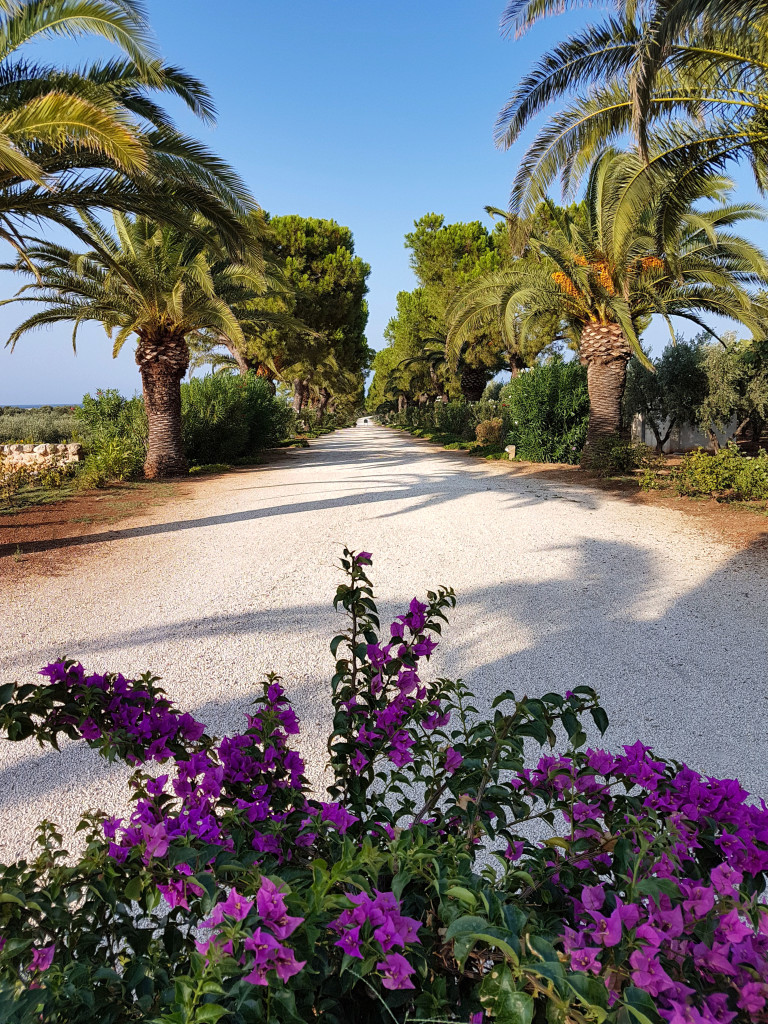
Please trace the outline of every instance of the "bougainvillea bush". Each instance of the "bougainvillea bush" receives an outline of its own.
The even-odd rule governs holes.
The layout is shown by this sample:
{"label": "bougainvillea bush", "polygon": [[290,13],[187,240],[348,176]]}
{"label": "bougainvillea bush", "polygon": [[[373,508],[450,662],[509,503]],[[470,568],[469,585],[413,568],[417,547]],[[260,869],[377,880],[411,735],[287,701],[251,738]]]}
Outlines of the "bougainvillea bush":
{"label": "bougainvillea bush", "polygon": [[381,635],[368,572],[370,554],[345,551],[335,604],[348,615],[348,629],[331,642],[337,667],[330,686],[334,717],[328,748],[333,781],[327,793],[311,794],[294,743],[300,725],[277,676],[268,677],[241,734],[218,739],[168,700],[153,676],[88,675],[77,662],[59,661],[43,669],[43,685],[11,685],[0,690],[0,723],[10,741],[32,736],[55,748],[62,737],[81,738],[106,758],[130,764],[133,811],[125,821],[90,812],[82,820],[86,852],[69,857],[53,823],[40,824],[36,858],[0,867],[0,1020],[5,1024],[41,1022],[195,1024],[436,1022],[686,1024],[768,1021],[768,912],[762,902],[768,858],[768,808],[754,804],[736,781],[707,778],[683,765],[663,760],[639,742],[616,753],[587,747],[586,724],[603,734],[608,720],[593,691],[585,687],[532,699],[503,692],[482,715],[464,684],[423,676],[455,595],[445,589],[416,601]]}

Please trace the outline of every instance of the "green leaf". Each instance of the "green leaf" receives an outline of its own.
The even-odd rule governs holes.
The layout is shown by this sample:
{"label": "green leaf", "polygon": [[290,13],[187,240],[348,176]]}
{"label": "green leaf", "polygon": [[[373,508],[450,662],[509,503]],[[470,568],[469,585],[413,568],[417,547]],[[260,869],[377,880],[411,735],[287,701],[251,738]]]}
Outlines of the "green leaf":
{"label": "green leaf", "polygon": [[529,935],[528,940],[531,947],[545,962],[560,964],[559,956],[552,945],[544,939],[539,936]]}
{"label": "green leaf", "polygon": [[625,1006],[632,1018],[642,1024],[659,1024],[660,1018],[654,1002],[648,993],[634,986],[630,986],[624,991],[623,1000]]}
{"label": "green leaf", "polygon": [[473,910],[477,904],[477,897],[469,890],[461,886],[454,885],[447,890],[446,895],[459,900]]}
{"label": "green leaf", "polygon": [[453,939],[484,931],[490,927],[489,923],[486,919],[476,916],[471,916],[467,915],[456,919],[449,927],[446,933],[446,941]]}
{"label": "green leaf", "polygon": [[221,1017],[228,1013],[228,1010],[218,1004],[210,1003],[202,1006],[196,1010],[194,1020],[203,1024],[217,1024]]}
{"label": "green leaf", "polygon": [[8,683],[0,687],[0,704],[5,704],[9,702],[13,695],[15,687],[15,683]]}
{"label": "green leaf", "polygon": [[567,732],[569,739],[580,732],[580,725],[577,717],[570,711],[565,711],[562,716],[562,722]]}
{"label": "green leaf", "polygon": [[127,884],[124,891],[125,898],[133,902],[137,902],[143,892],[143,879],[139,876],[135,876]]}
{"label": "green leaf", "polygon": [[508,701],[514,702],[516,700],[514,692],[510,690],[507,690],[496,696],[493,701],[491,706],[494,710],[499,704]]}
{"label": "green leaf", "polygon": [[609,726],[609,720],[607,714],[601,706],[590,710],[591,717],[592,717],[595,724],[601,733],[604,734]]}
{"label": "green leaf", "polygon": [[534,1011],[534,1001],[528,993],[516,990],[515,977],[507,966],[503,967],[494,967],[484,979],[480,989],[480,1002],[494,1020],[495,1024],[531,1024]]}

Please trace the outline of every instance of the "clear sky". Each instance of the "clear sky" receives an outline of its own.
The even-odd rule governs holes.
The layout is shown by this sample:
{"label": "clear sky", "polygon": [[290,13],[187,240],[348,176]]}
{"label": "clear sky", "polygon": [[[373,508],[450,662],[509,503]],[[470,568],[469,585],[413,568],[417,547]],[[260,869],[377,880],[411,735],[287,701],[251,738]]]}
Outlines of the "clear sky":
{"label": "clear sky", "polygon": [[[228,159],[246,180],[260,204],[274,214],[294,213],[335,219],[353,230],[357,253],[371,264],[368,340],[375,349],[383,346],[382,332],[394,309],[396,292],[414,285],[402,239],[416,218],[434,210],[450,220],[484,219],[485,204],[504,206],[522,145],[507,153],[495,149],[492,134],[495,118],[522,73],[547,46],[584,20],[585,14],[554,18],[518,41],[500,38],[498,24],[505,0],[390,0],[384,5],[365,0],[217,0],[148,0],[147,5],[162,56],[199,76],[212,91],[219,113],[217,128],[209,130],[182,111],[179,122]],[[102,330],[91,324],[83,333],[74,357],[67,325],[24,337],[13,354],[0,347],[0,405],[78,402],[84,392],[113,386],[130,395],[141,388],[131,345],[112,361],[110,343]],[[104,48],[59,42],[39,48],[39,56],[76,63]],[[20,320],[21,306],[0,307],[0,340]],[[0,275],[0,296],[7,299],[14,291],[14,281]]]}

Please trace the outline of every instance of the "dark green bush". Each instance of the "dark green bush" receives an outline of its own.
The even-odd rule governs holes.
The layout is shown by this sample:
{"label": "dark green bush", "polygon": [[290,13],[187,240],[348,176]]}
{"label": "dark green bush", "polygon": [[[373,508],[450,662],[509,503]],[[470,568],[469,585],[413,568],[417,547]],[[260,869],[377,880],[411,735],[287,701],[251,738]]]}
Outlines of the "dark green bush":
{"label": "dark green bush", "polygon": [[585,454],[584,467],[602,476],[625,475],[640,469],[653,469],[660,459],[646,444],[630,442],[617,433],[596,439]]}
{"label": "dark green bush", "polygon": [[437,432],[444,434],[449,434],[465,440],[474,440],[474,422],[471,405],[461,400],[456,400],[445,403],[437,403],[434,407],[434,421]]}
{"label": "dark green bush", "polygon": [[578,463],[585,440],[589,415],[589,404],[586,369],[576,362],[566,363],[554,362],[544,366],[537,366],[514,377],[501,391],[502,408],[510,423],[509,442],[516,445],[518,457],[526,461]]}
{"label": "dark green bush", "polygon": [[267,381],[253,374],[238,376],[217,374],[201,378],[195,378],[182,385],[182,423],[186,455],[190,463],[229,463],[257,451],[274,446],[292,430],[293,412],[284,401],[274,396]]}
{"label": "dark green bush", "polygon": [[673,472],[670,477],[678,494],[690,496],[723,495],[739,500],[768,499],[768,453],[762,449],[754,459],[741,454],[736,444],[731,444],[713,456],[701,449],[685,457],[679,469]]}

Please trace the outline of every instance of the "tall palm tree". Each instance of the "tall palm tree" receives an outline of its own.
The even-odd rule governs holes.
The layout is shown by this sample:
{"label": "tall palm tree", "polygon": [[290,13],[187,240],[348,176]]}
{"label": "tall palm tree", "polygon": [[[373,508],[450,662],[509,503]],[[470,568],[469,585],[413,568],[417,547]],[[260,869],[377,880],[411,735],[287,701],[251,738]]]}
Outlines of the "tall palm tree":
{"label": "tall palm tree", "polygon": [[[721,168],[729,161],[746,155],[762,187],[768,180],[768,4],[763,0],[652,0],[643,4],[617,0],[617,15],[576,33],[549,51],[519,84],[497,120],[497,139],[504,148],[513,145],[533,118],[556,102],[559,108],[538,132],[521,162],[512,190],[512,208],[529,212],[559,173],[566,191],[580,178],[599,150],[633,132],[645,161],[663,167],[686,167],[692,175]],[[511,0],[503,19],[503,27],[520,34],[541,18],[568,8],[586,6],[579,0],[555,4],[548,0]]]}
{"label": "tall palm tree", "polygon": [[92,249],[80,253],[58,244],[42,242],[28,248],[27,259],[20,259],[10,268],[31,279],[14,301],[41,303],[42,307],[12,331],[8,344],[14,346],[20,337],[33,329],[64,321],[73,322],[73,345],[83,321],[100,322],[111,337],[115,331],[114,356],[132,335],[138,339],[135,356],[140,371],[149,430],[145,475],[150,479],[178,474],[186,469],[182,440],[180,383],[189,365],[188,334],[206,329],[222,333],[237,343],[245,340],[233,306],[256,295],[264,286],[264,269],[256,264],[232,263],[224,256],[213,232],[197,224],[192,232],[146,218],[114,213],[114,232],[89,217],[83,220],[92,241]]}
{"label": "tall palm tree", "polygon": [[[145,13],[139,0],[0,0],[0,237],[21,251],[27,222],[47,218],[80,230],[70,211],[102,207],[181,218],[190,207],[213,219],[234,245],[245,241],[239,226],[243,211],[254,206],[251,196],[235,173],[200,143],[180,133],[155,97],[174,94],[202,119],[212,121],[215,112],[209,94],[199,81],[177,68],[165,66],[151,49]],[[115,45],[125,56],[79,69],[63,69],[31,60],[23,54],[28,45],[51,37],[96,35]]]}
{"label": "tall palm tree", "polygon": [[582,213],[553,209],[554,224],[544,234],[530,236],[529,245],[538,258],[517,261],[508,271],[493,274],[473,285],[455,304],[448,346],[456,360],[466,335],[494,317],[506,332],[515,331],[523,347],[529,335],[552,330],[554,318],[564,339],[577,342],[581,362],[587,366],[591,416],[585,450],[586,458],[597,439],[619,431],[627,362],[633,353],[648,366],[639,338],[654,314],[662,315],[674,336],[672,317],[681,317],[707,330],[703,313],[735,318],[755,333],[761,330],[761,312],[753,303],[750,287],[760,285],[768,275],[768,260],[757,248],[729,229],[745,219],[764,216],[762,209],[749,205],[729,205],[724,202],[728,181],[710,176],[702,185],[699,197],[716,203],[711,209],[700,209],[691,204],[680,215],[673,180],[647,174],[640,156],[608,150],[595,161],[589,176]]}

